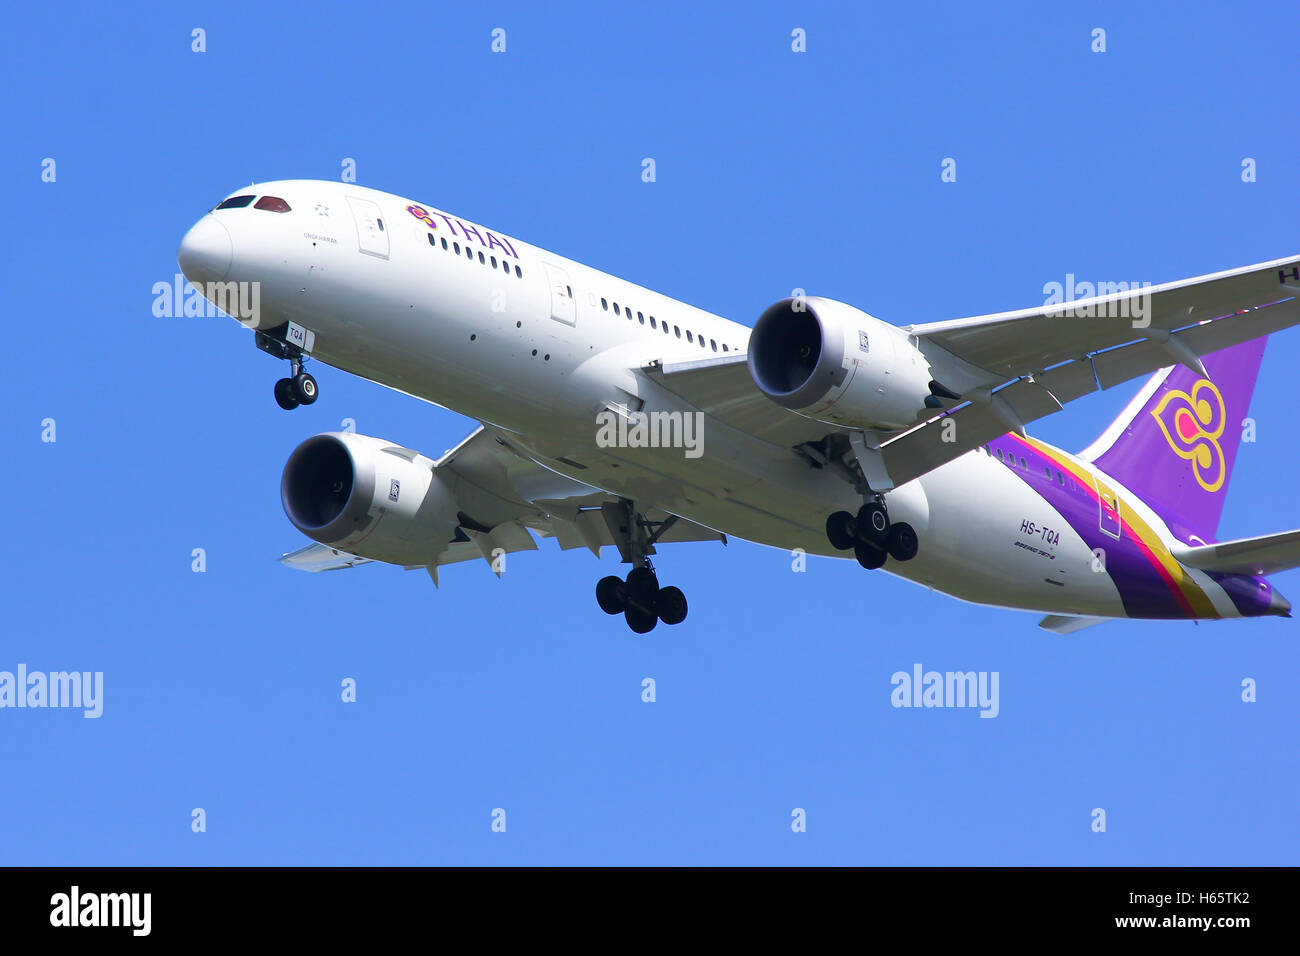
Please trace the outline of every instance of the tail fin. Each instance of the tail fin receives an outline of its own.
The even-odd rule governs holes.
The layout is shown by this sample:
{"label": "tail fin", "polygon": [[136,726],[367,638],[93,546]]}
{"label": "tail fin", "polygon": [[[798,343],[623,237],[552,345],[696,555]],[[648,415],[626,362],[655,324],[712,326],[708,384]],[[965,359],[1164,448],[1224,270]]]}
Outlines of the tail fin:
{"label": "tail fin", "polygon": [[1224,501],[1267,339],[1263,336],[1202,357],[1208,379],[1180,364],[1157,372],[1102,435],[1081,455],[1146,501],[1164,519],[1178,538],[1203,543],[1214,542]]}

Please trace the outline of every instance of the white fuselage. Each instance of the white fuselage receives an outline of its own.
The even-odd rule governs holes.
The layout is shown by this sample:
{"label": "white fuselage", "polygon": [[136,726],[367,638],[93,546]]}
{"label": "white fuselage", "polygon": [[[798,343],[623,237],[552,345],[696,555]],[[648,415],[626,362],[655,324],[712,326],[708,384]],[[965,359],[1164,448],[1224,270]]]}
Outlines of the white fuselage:
{"label": "white fuselage", "polygon": [[[824,529],[828,512],[857,509],[862,500],[848,483],[792,453],[712,419],[704,423],[704,454],[691,458],[680,448],[601,447],[596,414],[611,407],[637,407],[646,412],[697,411],[640,370],[650,363],[718,359],[746,351],[749,328],[420,203],[354,185],[313,181],[287,181],[254,186],[245,191],[284,197],[294,210],[284,215],[244,208],[214,211],[234,240],[230,278],[261,281],[260,314],[240,320],[251,328],[269,329],[290,321],[314,334],[312,358],[508,431],[513,445],[547,468],[613,494],[654,505],[712,529],[773,547],[843,557],[828,545]],[[888,493],[890,516],[913,525],[922,544],[918,556],[905,564],[889,560],[885,570],[968,601],[1055,613],[1123,617],[1126,611],[1109,573],[1098,573],[1094,551],[1028,481],[980,448]],[[1172,540],[1163,522],[1123,489],[1115,488],[1126,506],[1140,512],[1166,543]],[[1221,591],[1213,603],[1220,616],[1238,616]],[[1030,540],[1024,529],[1030,524],[1053,533]],[[1084,473],[1094,470],[1088,462],[1066,455]],[[1207,594],[1219,591],[1203,574]]]}

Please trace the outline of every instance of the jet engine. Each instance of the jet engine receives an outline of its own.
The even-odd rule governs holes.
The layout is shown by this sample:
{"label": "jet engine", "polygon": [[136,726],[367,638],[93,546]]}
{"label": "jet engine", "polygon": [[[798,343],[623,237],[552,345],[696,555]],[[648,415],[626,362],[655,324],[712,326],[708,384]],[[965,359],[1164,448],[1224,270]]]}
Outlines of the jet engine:
{"label": "jet engine", "polygon": [[806,417],[836,425],[889,430],[915,425],[923,411],[931,414],[940,406],[934,395],[949,395],[946,390],[933,391],[929,362],[903,331],[839,301],[815,297],[783,300],[768,308],[759,318],[748,342],[748,371],[759,389],[776,403]]}
{"label": "jet engine", "polygon": [[453,536],[458,523],[456,499],[435,470],[432,459],[384,440],[352,433],[332,432],[312,436],[297,447],[288,459],[281,480],[281,499],[286,514],[295,527],[319,543],[364,557],[400,565],[424,564]]}

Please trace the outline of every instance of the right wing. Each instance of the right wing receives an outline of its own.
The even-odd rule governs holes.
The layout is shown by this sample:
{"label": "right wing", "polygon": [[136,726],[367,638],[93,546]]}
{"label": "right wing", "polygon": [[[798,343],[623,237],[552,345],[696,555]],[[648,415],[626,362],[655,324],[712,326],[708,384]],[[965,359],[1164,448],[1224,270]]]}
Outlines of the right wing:
{"label": "right wing", "polygon": [[[907,429],[867,435],[869,450],[877,454],[881,469],[870,483],[883,490],[903,484],[1009,431],[1023,432],[1025,424],[1051,414],[1076,399],[1179,362],[1197,368],[1200,357],[1300,323],[1300,257],[1290,257],[1218,273],[1097,297],[1009,312],[904,327],[930,364],[936,379],[961,396]],[[818,442],[847,430],[800,416],[767,399],[753,383],[742,355],[682,363],[655,363],[643,371],[655,382],[721,422],[768,441],[789,446]]]}

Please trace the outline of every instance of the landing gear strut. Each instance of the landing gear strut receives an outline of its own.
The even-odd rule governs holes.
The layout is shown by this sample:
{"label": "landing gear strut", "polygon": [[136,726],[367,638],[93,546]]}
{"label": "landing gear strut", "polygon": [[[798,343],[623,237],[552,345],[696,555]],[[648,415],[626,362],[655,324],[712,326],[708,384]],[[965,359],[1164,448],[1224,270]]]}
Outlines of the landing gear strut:
{"label": "landing gear strut", "polygon": [[602,578],[596,585],[597,603],[609,615],[623,614],[628,627],[637,634],[649,633],[660,621],[670,626],[680,623],[687,617],[688,605],[684,593],[675,586],[661,587],[648,555],[654,554],[654,544],[677,519],[674,515],[662,522],[652,522],[636,511],[632,502],[623,499],[616,503],[608,503],[602,507],[604,518],[624,561],[634,565],[624,580],[612,575]]}
{"label": "landing gear strut", "polygon": [[879,443],[868,432],[830,435],[818,442],[807,442],[795,448],[813,468],[826,469],[852,486],[864,502],[855,515],[848,511],[837,511],[827,517],[825,528],[828,541],[836,551],[852,551],[859,564],[866,569],[876,569],[884,564],[887,557],[899,562],[911,560],[918,553],[918,537],[911,525],[905,522],[891,522],[883,493],[893,488],[893,483],[880,457]]}
{"label": "landing gear strut", "polygon": [[278,358],[290,361],[291,365],[290,377],[280,379],[275,383],[274,392],[276,403],[285,410],[291,410],[301,405],[309,405],[315,402],[320,394],[315,378],[303,368],[307,358],[300,348],[259,331],[255,333],[258,348]]}

